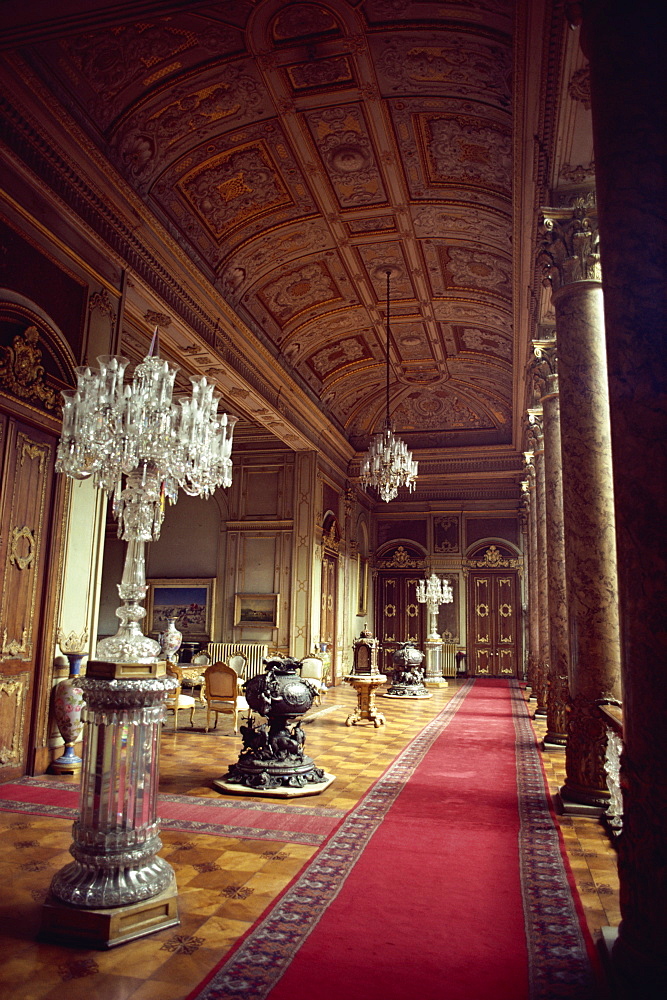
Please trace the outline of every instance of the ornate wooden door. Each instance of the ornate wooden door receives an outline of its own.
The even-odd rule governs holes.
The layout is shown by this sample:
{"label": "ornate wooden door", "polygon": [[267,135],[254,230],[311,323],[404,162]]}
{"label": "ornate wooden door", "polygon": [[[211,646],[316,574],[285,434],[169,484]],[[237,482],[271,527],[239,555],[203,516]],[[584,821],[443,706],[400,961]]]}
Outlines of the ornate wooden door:
{"label": "ornate wooden door", "polygon": [[518,583],[516,570],[501,572],[490,570],[470,572],[469,579],[468,670],[475,676],[517,676],[519,645],[517,602]]}
{"label": "ornate wooden door", "polygon": [[23,773],[29,763],[26,759],[28,738],[31,731],[36,667],[41,639],[43,587],[52,501],[52,487],[54,471],[55,438],[47,432],[38,430],[0,414],[2,438],[2,480],[0,486],[0,560],[3,576],[0,598],[0,781]]}
{"label": "ornate wooden door", "polygon": [[417,601],[416,592],[417,582],[423,578],[423,573],[395,573],[379,573],[378,578],[378,607],[379,627],[375,633],[379,637],[382,650],[380,664],[382,671],[392,670],[391,655],[399,643],[405,641],[411,641],[422,650],[426,634],[424,605]]}

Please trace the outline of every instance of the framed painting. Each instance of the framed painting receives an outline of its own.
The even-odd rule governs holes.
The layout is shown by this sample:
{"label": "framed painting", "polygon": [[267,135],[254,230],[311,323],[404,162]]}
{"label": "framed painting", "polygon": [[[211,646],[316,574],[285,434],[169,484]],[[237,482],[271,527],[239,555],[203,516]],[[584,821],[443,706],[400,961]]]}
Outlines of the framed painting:
{"label": "framed painting", "polygon": [[160,633],[165,628],[170,617],[175,617],[175,626],[183,635],[183,640],[208,640],[211,636],[212,609],[214,601],[215,579],[155,579],[147,580],[148,589],[147,600],[147,632],[153,634]]}
{"label": "framed painting", "polygon": [[235,597],[234,616],[234,623],[235,627],[252,628],[276,628],[278,624],[278,594],[251,594],[237,593]]}
{"label": "framed painting", "polygon": [[368,605],[368,558],[359,554],[357,555],[357,578],[358,582],[357,593],[358,601],[357,616],[367,615]]}

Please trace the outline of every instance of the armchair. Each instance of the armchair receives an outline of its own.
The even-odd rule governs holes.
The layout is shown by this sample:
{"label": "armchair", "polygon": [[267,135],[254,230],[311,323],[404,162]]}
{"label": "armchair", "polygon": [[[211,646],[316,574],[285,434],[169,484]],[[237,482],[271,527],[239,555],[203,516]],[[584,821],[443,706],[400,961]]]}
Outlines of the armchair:
{"label": "armchair", "polygon": [[211,712],[215,713],[215,721],[214,728],[217,728],[218,714],[222,713],[232,714],[234,718],[234,733],[238,733],[238,716],[240,712],[249,711],[249,706],[245,698],[239,691],[239,681],[237,672],[230,666],[221,661],[206,668],[205,673],[205,682],[202,692],[207,708],[206,732],[209,732]]}

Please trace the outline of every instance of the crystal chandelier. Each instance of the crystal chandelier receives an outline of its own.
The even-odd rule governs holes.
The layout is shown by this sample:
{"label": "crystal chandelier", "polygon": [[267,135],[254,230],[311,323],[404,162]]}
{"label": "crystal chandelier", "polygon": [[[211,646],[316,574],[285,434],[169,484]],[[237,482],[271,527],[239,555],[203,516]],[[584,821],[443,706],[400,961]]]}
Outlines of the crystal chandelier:
{"label": "crystal chandelier", "polygon": [[440,641],[440,636],[437,629],[437,616],[440,605],[453,602],[453,592],[450,584],[444,577],[441,581],[436,574],[432,573],[428,581],[422,580],[417,581],[416,595],[418,602],[427,604],[429,615],[429,641]]}
{"label": "crystal chandelier", "polygon": [[417,474],[417,464],[404,441],[396,437],[392,431],[389,412],[389,358],[390,336],[390,271],[386,270],[387,290],[386,331],[386,409],[383,430],[373,435],[369,448],[361,463],[360,472],[360,481],[365,491],[370,486],[375,488],[384,502],[389,502],[397,496],[399,486],[407,486],[410,492],[414,491]]}
{"label": "crystal chandelier", "polygon": [[191,377],[191,398],[172,399],[177,368],[157,356],[157,327],[147,356],[136,367],[131,384],[123,381],[128,358],[104,355],[97,358],[98,368],[78,367],[76,389],[63,392],[63,426],[57,453],[56,470],[79,480],[91,477],[95,486],[113,495],[112,511],[118,522],[118,536],[128,543],[119,594],[124,605],[115,612],[121,623],[118,633],[97,643],[96,658],[116,662],[156,662],[160,645],[142,633],[139,623],[147,614],[141,605],[146,593],[144,542],[159,539],[166,499],[175,504],[180,486],[188,495],[210,497],[218,486],[231,486],[231,454],[233,429],[237,418],[218,411],[219,397],[205,377]]}

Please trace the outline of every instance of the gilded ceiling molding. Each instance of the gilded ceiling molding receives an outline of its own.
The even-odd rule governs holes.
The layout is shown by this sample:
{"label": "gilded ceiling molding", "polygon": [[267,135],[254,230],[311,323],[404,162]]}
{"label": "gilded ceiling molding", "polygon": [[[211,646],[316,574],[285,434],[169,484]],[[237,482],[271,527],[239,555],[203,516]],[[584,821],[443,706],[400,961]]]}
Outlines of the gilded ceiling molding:
{"label": "gilded ceiling molding", "polygon": [[[152,327],[156,326],[161,329],[166,329],[171,325],[172,319],[169,315],[152,310],[147,310],[144,314],[144,318],[148,324]],[[187,353],[199,349],[190,347],[185,349]]]}
{"label": "gilded ceiling molding", "polygon": [[116,324],[117,315],[106,288],[103,288],[102,290],[93,294],[90,298],[88,304],[89,312],[99,311],[102,315],[106,316],[110,319],[112,326]]}

